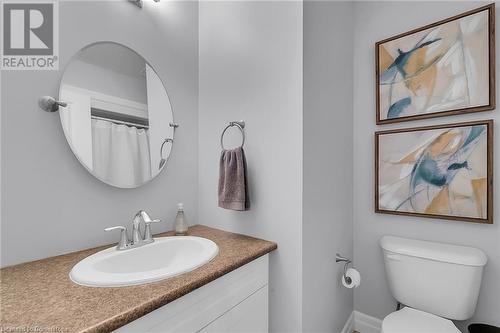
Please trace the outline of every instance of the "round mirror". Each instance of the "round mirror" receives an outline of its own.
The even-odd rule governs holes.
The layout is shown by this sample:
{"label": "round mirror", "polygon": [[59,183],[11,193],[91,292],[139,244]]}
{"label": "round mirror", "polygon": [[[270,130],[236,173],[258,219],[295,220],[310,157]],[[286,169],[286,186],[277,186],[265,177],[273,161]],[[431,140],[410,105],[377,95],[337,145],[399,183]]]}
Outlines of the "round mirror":
{"label": "round mirror", "polygon": [[171,105],[166,91],[160,79],[149,63],[141,56],[129,48],[113,42],[99,42],[86,47],[76,54],[64,71],[59,92],[59,99],[67,103],[67,107],[60,108],[60,117],[66,138],[73,152],[90,173],[102,181],[113,186],[124,188],[131,188],[140,186],[154,178],[164,168],[172,147],[175,127]]}

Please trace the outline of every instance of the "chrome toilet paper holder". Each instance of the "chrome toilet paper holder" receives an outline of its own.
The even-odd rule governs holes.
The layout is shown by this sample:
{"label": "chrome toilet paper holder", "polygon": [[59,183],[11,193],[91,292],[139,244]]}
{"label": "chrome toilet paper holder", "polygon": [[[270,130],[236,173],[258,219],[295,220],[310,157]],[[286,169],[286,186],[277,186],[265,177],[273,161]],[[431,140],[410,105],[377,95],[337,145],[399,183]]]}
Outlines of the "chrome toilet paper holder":
{"label": "chrome toilet paper holder", "polygon": [[336,253],[336,260],[335,258],[336,263],[343,262],[344,262],[343,277],[345,281],[349,284],[352,282],[352,279],[346,275],[348,267],[348,266],[352,261],[349,259],[340,255],[339,253]]}

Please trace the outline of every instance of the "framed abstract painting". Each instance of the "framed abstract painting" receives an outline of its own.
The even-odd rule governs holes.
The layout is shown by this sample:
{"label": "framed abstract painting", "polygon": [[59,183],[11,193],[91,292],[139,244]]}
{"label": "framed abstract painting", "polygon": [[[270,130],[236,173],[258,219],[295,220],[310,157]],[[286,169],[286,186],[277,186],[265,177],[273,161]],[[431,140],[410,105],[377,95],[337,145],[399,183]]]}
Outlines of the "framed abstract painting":
{"label": "framed abstract painting", "polygon": [[495,4],[485,6],[417,29],[377,42],[375,46],[376,70],[376,96],[377,124],[390,123],[458,114],[491,110],[495,109],[495,44],[494,38]]}
{"label": "framed abstract painting", "polygon": [[375,209],[377,213],[419,216],[435,218],[493,224],[493,120],[383,131],[375,132]]}

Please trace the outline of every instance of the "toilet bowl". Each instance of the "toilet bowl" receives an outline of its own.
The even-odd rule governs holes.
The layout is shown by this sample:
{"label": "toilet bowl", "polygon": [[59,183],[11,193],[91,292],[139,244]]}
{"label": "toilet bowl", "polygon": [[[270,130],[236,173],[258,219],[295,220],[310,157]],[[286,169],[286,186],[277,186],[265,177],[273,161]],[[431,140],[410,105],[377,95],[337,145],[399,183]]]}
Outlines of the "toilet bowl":
{"label": "toilet bowl", "polygon": [[382,328],[381,333],[461,333],[451,320],[446,319],[429,313],[408,307],[404,307],[403,309],[392,313],[385,317],[382,323]]}
{"label": "toilet bowl", "polygon": [[383,252],[388,284],[394,298],[405,307],[388,315],[382,322],[382,333],[461,333],[451,320],[467,320],[474,314],[480,289],[483,269],[487,261],[486,255],[480,250],[475,248],[389,236],[384,236],[380,241]]}

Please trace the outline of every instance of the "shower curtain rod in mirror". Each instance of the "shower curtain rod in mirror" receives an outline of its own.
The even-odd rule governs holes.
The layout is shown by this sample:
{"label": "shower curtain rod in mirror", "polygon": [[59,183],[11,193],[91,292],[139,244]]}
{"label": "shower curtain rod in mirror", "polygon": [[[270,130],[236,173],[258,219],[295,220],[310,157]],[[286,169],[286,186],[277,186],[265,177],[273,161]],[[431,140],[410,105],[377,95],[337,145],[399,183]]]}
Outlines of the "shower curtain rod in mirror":
{"label": "shower curtain rod in mirror", "polygon": [[113,112],[95,108],[91,108],[91,119],[98,119],[113,122],[113,123],[134,126],[138,128],[149,129],[149,120],[146,118],[121,113]]}

